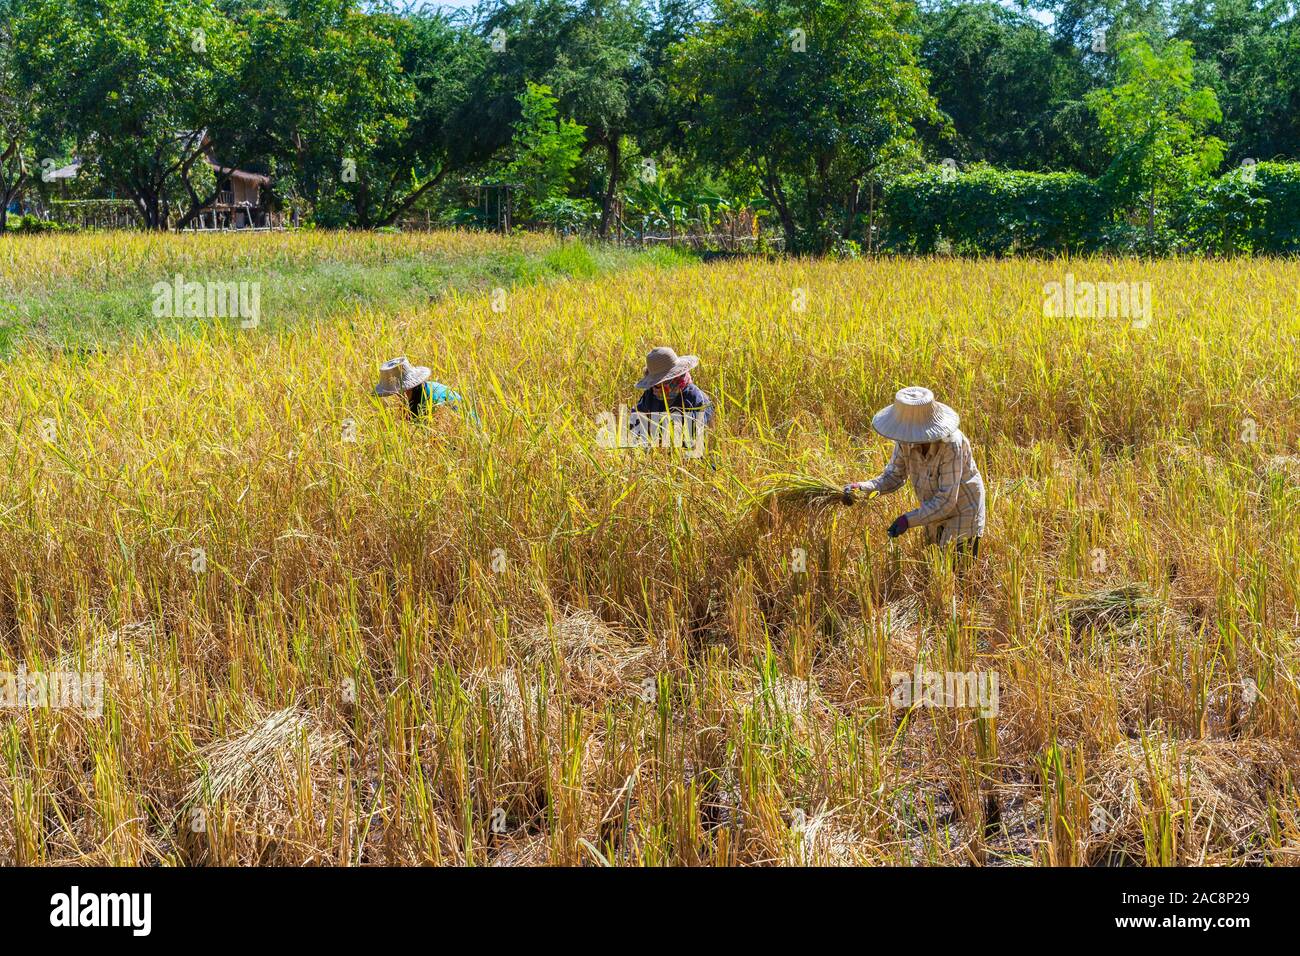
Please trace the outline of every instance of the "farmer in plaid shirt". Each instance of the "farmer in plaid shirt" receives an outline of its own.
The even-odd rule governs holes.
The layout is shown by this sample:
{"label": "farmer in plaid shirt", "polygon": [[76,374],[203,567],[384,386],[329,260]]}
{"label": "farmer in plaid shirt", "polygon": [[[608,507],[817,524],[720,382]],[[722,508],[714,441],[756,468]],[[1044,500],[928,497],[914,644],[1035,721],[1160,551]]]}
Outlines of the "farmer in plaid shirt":
{"label": "farmer in plaid shirt", "polygon": [[855,491],[892,493],[910,479],[920,506],[896,518],[887,531],[894,538],[917,526],[925,528],[927,543],[943,545],[954,542],[958,550],[977,557],[980,539],[985,529],[985,491],[982,478],[975,464],[969,440],[958,429],[959,417],[953,409],[935,400],[932,391],[921,387],[909,387],[898,390],[893,404],[874,415],[872,424],[877,433],[896,442],[891,458],[880,477],[846,486],[846,494]]}

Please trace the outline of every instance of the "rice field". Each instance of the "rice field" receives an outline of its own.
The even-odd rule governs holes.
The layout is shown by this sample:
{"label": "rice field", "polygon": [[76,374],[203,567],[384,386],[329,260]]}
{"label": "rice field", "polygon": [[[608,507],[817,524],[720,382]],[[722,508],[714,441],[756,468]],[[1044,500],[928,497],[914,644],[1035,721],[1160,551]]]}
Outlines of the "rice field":
{"label": "rice field", "polygon": [[[637,264],[611,273],[450,292],[399,306],[284,298],[252,329],[226,317],[70,350],[25,337],[0,369],[0,672],[102,674],[102,709],[14,706],[0,711],[0,863],[383,865],[1295,865],[1300,858],[1300,262],[884,260]],[[891,541],[884,528],[915,504],[909,490],[845,506],[836,489],[879,472],[891,449],[870,431],[871,414],[905,384],[925,385],[960,412],[988,489],[988,527],[977,564],[962,577],[915,532]],[[705,454],[606,447],[598,417],[633,404],[644,353],[661,343],[702,358],[694,379],[718,404]],[[0,242],[0,288],[13,295],[55,279],[102,284],[148,309],[151,286],[176,271],[146,237],[62,237]],[[415,425],[370,394],[380,361],[404,354],[465,396],[475,412]],[[254,276],[339,239],[306,235],[203,239],[204,274]],[[1076,279],[1150,284],[1151,321],[1044,312],[1045,287]],[[996,707],[934,706],[899,699],[900,679],[935,674],[996,675]],[[490,255],[504,239],[454,235],[365,237],[374,254]]]}

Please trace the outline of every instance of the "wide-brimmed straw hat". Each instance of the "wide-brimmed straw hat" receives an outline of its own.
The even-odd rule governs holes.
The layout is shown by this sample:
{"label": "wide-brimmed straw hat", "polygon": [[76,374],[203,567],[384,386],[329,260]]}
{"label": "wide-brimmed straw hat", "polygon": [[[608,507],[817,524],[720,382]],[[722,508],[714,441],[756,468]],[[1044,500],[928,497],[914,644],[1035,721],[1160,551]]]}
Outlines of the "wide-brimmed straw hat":
{"label": "wide-brimmed straw hat", "polygon": [[386,396],[396,394],[422,384],[429,379],[432,373],[430,368],[421,366],[412,366],[405,355],[383,363],[380,368],[380,379],[374,390],[376,396]]}
{"label": "wide-brimmed straw hat", "polygon": [[656,347],[647,354],[643,376],[636,384],[636,388],[642,390],[649,389],[664,382],[678,377],[694,369],[699,363],[699,358],[693,355],[680,356],[670,347]]}
{"label": "wide-brimmed straw hat", "polygon": [[901,388],[896,394],[893,404],[877,412],[873,418],[872,425],[876,432],[888,439],[908,443],[922,443],[942,440],[957,430],[960,421],[959,416],[951,407],[936,401],[932,392],[927,388],[916,386]]}

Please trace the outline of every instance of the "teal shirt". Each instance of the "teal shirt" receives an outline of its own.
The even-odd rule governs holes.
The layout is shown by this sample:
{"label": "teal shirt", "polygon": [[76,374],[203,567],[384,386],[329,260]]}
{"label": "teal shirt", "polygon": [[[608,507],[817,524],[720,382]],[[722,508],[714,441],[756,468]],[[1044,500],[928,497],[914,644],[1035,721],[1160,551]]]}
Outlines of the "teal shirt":
{"label": "teal shirt", "polygon": [[437,406],[446,404],[458,409],[463,399],[460,395],[439,382],[430,380],[425,382],[418,388],[409,393],[409,402],[411,413],[417,416],[431,412]]}

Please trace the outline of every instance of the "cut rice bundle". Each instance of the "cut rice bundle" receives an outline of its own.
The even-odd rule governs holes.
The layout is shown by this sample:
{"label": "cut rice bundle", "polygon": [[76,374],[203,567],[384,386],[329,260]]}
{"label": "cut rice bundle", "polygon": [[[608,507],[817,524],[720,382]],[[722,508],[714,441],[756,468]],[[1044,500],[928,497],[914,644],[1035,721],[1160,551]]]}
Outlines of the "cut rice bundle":
{"label": "cut rice bundle", "polygon": [[[760,504],[780,510],[804,510],[819,511],[833,509],[842,505],[851,506],[855,500],[853,494],[845,491],[843,487],[820,478],[795,474],[777,474],[769,477],[765,488],[754,497]],[[878,494],[872,491],[866,500],[873,498]]]}
{"label": "cut rice bundle", "polygon": [[1145,583],[1133,582],[1117,586],[1098,589],[1087,593],[1063,595],[1058,601],[1058,606],[1069,618],[1072,628],[1077,632],[1094,629],[1100,632],[1108,630],[1132,636],[1141,625],[1145,617],[1158,609],[1160,603]]}

